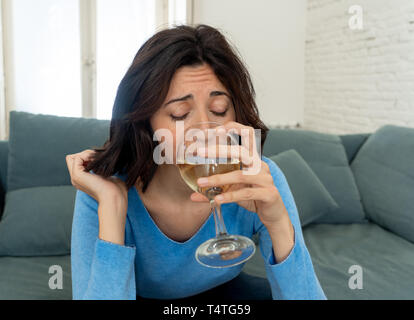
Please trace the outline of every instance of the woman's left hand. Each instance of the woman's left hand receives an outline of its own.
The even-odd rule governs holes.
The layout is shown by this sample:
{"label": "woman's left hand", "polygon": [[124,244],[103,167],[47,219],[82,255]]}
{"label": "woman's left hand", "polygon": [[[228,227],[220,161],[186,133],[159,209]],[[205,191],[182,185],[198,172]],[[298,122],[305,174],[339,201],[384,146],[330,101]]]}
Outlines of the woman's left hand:
{"label": "woman's left hand", "polygon": [[[257,213],[261,221],[268,229],[277,226],[284,219],[289,218],[288,214],[278,190],[275,185],[267,163],[261,160],[257,152],[253,128],[234,122],[229,122],[222,126],[215,129],[220,131],[224,128],[226,131],[235,132],[242,137],[242,145],[236,148],[240,148],[239,159],[243,164],[243,170],[238,170],[223,174],[219,174],[208,177],[198,179],[198,186],[203,187],[226,185],[232,185],[227,191],[215,197],[215,202],[219,204],[234,202],[243,207],[249,211]],[[204,202],[209,200],[205,196],[199,193],[193,193],[190,198],[194,201]],[[247,136],[250,138],[246,141]]]}

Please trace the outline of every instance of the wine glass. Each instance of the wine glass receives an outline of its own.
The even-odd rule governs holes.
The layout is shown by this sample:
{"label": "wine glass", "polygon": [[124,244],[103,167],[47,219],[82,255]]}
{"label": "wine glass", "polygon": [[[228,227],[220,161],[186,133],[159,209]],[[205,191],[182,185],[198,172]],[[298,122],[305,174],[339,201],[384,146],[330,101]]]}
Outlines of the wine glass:
{"label": "wine glass", "polygon": [[[206,177],[217,174],[222,174],[241,169],[241,163],[240,159],[230,152],[232,146],[239,146],[239,136],[233,133],[226,132],[218,134],[215,128],[222,124],[215,122],[200,122],[187,128],[184,133],[184,137],[177,147],[177,165],[180,171],[181,176],[191,189],[202,194],[208,198],[214,215],[216,233],[216,237],[208,240],[200,245],[196,251],[195,256],[197,261],[202,265],[215,268],[231,267],[243,263],[253,256],[256,250],[254,242],[250,238],[240,235],[228,235],[222,215],[221,206],[214,201],[215,196],[228,190],[231,185],[227,185],[208,187],[198,187],[197,180],[202,177]],[[201,148],[206,150],[203,155],[198,155]],[[213,149],[218,152],[209,153]]]}

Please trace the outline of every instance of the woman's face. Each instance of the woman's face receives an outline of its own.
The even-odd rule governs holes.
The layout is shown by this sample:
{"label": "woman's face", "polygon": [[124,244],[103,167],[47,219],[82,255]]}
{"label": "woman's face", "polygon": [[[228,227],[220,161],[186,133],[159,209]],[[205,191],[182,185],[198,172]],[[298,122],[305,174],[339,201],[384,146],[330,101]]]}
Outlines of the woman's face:
{"label": "woman's face", "polygon": [[186,66],[177,70],[172,79],[167,96],[162,106],[152,117],[150,121],[154,131],[161,128],[174,130],[176,121],[184,121],[186,127],[198,122],[215,121],[222,123],[235,119],[234,108],[231,101],[229,93],[218,79],[209,65],[205,64],[199,66]]}
{"label": "woman's face", "polygon": [[177,121],[183,121],[186,128],[200,122],[212,121],[223,124],[229,121],[235,121],[235,111],[230,98],[230,94],[216,76],[214,72],[208,64],[204,64],[199,66],[186,66],[177,70],[172,79],[167,96],[161,107],[150,119],[150,123],[154,132],[159,129],[169,129],[174,138],[174,143],[173,150],[175,150],[176,125]]}

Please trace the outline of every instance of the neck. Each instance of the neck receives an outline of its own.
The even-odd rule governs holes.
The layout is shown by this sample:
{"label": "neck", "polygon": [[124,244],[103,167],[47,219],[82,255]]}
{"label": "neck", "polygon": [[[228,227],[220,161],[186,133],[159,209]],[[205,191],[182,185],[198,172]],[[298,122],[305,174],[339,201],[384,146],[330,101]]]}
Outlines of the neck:
{"label": "neck", "polygon": [[164,164],[157,167],[157,169],[147,188],[146,192],[161,194],[166,195],[170,198],[173,198],[180,201],[186,201],[190,200],[190,195],[194,192],[183,180],[180,174],[178,167],[174,165],[168,165]]}

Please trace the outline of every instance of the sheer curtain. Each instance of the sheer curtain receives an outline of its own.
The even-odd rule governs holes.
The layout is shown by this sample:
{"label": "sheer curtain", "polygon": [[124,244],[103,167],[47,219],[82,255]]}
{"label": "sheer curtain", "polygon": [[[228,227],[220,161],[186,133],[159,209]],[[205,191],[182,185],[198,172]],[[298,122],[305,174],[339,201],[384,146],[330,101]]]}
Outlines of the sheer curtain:
{"label": "sheer curtain", "polygon": [[123,76],[132,62],[135,55],[140,47],[154,32],[156,28],[155,19],[155,2],[152,0],[142,0],[138,1],[134,0],[99,0],[97,3],[97,75],[97,117],[101,119],[107,119],[111,118],[112,110],[117,88]]}

